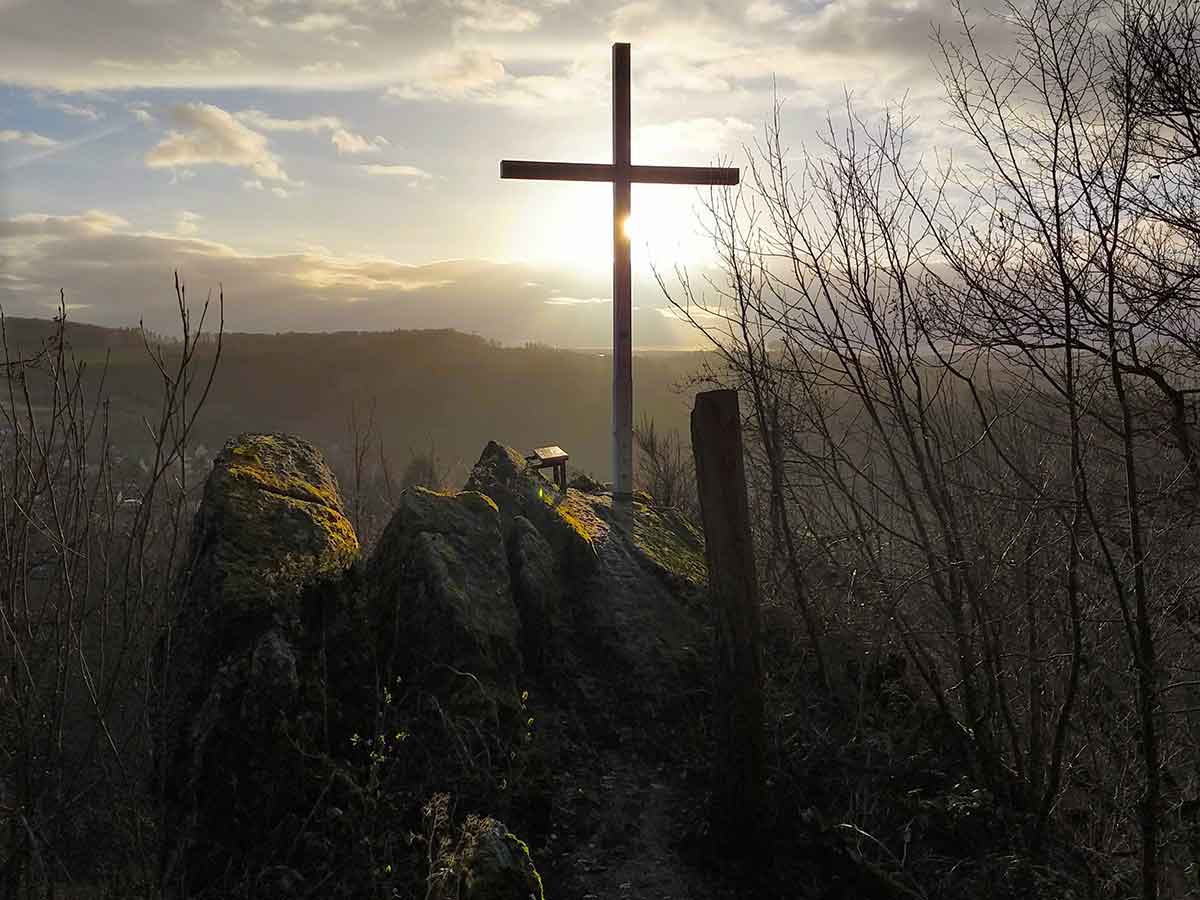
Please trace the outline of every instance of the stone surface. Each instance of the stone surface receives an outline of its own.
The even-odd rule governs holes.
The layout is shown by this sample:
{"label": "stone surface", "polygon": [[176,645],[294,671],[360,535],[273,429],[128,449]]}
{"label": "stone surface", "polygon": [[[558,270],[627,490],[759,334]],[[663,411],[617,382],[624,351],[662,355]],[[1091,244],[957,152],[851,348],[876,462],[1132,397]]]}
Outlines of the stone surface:
{"label": "stone surface", "polygon": [[585,473],[580,472],[573,476],[569,482],[569,487],[587,493],[593,493],[595,494],[604,493],[606,489],[604,484],[595,480]]}
{"label": "stone surface", "polygon": [[703,711],[695,702],[697,686],[707,687],[710,640],[702,538],[697,530],[680,515],[634,499],[625,511],[614,510],[612,494],[592,495],[572,491],[565,505],[570,515],[588,531],[597,555],[597,565],[587,577],[572,583],[565,628],[574,657],[570,678],[599,709],[617,711],[612,724],[621,731],[621,719],[638,722],[637,733],[652,742],[661,740],[677,727]]}
{"label": "stone surface", "polygon": [[515,516],[513,522],[508,553],[514,598],[521,619],[521,646],[526,663],[535,668],[540,668],[545,660],[560,624],[560,609],[566,589],[557,560],[550,545],[529,520],[522,516]]}
{"label": "stone surface", "polygon": [[287,435],[244,434],[228,442],[215,461],[196,516],[180,609],[170,636],[159,647],[167,688],[157,746],[168,803],[167,878],[185,891],[209,886],[243,843],[287,808],[288,757],[280,726],[294,713],[302,691],[298,648],[313,643],[305,624],[305,596],[322,579],[338,579],[358,556],[358,541],[342,510],[336,479],[319,452],[310,443]]}
{"label": "stone surface", "polygon": [[523,456],[516,451],[493,441],[488,443],[471,473],[464,489],[486,494],[498,505],[506,541],[511,537],[514,518],[521,516],[529,520],[549,543],[563,563],[565,575],[573,579],[585,577],[595,568],[596,554],[588,528],[575,515],[578,506],[570,502],[571,495],[580,493],[569,488],[565,493],[528,466]]}
{"label": "stone surface", "polygon": [[489,818],[469,818],[464,827],[464,843],[460,860],[459,895],[460,900],[543,900],[542,881],[530,857],[528,847],[507,829],[503,823]]}
{"label": "stone surface", "polygon": [[290,612],[289,606],[314,577],[343,570],[359,553],[358,541],[344,513],[335,476],[319,452],[310,443],[288,435],[245,434],[227,443],[214,463],[197,516],[193,545],[194,559],[189,595],[195,606],[214,611],[227,620]]}
{"label": "stone surface", "polygon": [[[641,753],[665,761],[702,721],[707,677],[703,542],[690,522],[639,493],[619,515],[610,496],[589,484],[560,491],[509,448],[488,444],[463,493],[439,493],[415,486],[405,491],[368,561],[357,563],[358,543],[344,515],[333,475],[312,445],[281,435],[246,435],[228,444],[213,468],[196,521],[190,576],[170,652],[176,679],[161,743],[171,806],[167,871],[183,895],[205,888],[213,896],[232,888],[229,872],[255,881],[262,896],[285,896],[332,877],[352,894],[373,869],[338,872],[344,854],[363,852],[362,834],[398,830],[410,796],[452,785],[467,805],[509,818],[514,803],[548,827],[554,810],[575,802],[599,754]],[[469,840],[463,830],[461,896],[485,900],[542,896],[526,848],[492,819]]]}
{"label": "stone surface", "polygon": [[[564,690],[576,694],[578,702],[624,713],[646,725],[657,723],[667,730],[671,721],[687,717],[680,698],[694,694],[694,680],[704,677],[702,659],[709,645],[703,540],[699,530],[675,510],[657,508],[644,492],[637,492],[621,516],[613,509],[613,495],[570,487],[563,493],[527,466],[520,452],[490,441],[472,472],[466,487],[486,493],[497,503],[508,546],[521,615],[546,630],[535,638],[541,664]],[[555,580],[559,589],[558,615],[541,617],[537,611],[554,592]],[[554,566],[547,566],[531,534],[538,533],[553,553]],[[530,557],[537,558],[526,577],[520,574]]]}
{"label": "stone surface", "polygon": [[481,691],[489,703],[513,704],[517,695],[516,680],[522,670],[518,614],[513,601],[499,512],[490,498],[472,491],[446,495],[415,486],[404,491],[392,519],[380,537],[366,569],[372,619],[379,631],[380,655],[386,671],[408,678],[426,672],[425,685],[444,685],[457,699],[471,701],[471,695]]}

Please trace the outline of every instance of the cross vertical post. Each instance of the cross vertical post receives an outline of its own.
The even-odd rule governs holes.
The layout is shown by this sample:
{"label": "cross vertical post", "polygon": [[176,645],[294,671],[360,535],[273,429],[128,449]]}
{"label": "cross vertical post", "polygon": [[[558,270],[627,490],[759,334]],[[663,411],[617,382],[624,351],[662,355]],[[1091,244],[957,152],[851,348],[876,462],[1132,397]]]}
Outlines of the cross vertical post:
{"label": "cross vertical post", "polygon": [[737,185],[741,176],[737,168],[633,165],[631,159],[630,49],[629,43],[614,43],[612,47],[613,82],[612,87],[613,156],[611,164],[573,163],[521,160],[501,160],[500,178],[609,182],[613,184],[613,294],[612,407],[614,500],[621,500],[627,508],[633,488],[632,307],[631,253],[627,224],[631,211],[631,187],[633,183],[700,185]]}
{"label": "cross vertical post", "polygon": [[633,415],[632,364],[632,297],[630,239],[627,225],[631,210],[631,112],[630,89],[630,44],[614,43],[612,50],[613,79],[612,83],[613,195],[613,303],[612,405],[614,498],[628,498],[633,492],[633,459],[632,436]]}

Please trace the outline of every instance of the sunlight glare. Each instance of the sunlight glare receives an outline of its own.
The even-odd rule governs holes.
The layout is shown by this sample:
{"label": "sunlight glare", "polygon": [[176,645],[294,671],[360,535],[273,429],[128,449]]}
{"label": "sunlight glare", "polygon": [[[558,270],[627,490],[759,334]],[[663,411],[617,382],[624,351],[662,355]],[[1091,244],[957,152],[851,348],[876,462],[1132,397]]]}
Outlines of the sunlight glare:
{"label": "sunlight glare", "polygon": [[[514,255],[520,258],[585,270],[601,271],[612,263],[612,189],[592,184],[554,186],[530,193],[525,207],[514,219],[512,238]],[[686,187],[671,185],[634,185],[631,214],[624,223],[622,231],[631,244],[633,268],[646,273],[654,266],[669,269],[676,265],[711,264],[715,257],[711,244],[699,226],[696,191]]]}

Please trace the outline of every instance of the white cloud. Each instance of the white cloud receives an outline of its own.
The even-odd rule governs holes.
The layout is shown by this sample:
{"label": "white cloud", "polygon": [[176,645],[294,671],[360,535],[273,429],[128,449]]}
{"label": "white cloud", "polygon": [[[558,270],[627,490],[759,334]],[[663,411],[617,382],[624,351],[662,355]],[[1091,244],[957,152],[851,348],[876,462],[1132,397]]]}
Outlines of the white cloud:
{"label": "white cloud", "polygon": [[302,119],[282,119],[256,109],[248,109],[236,113],[236,118],[247,125],[265,131],[317,133],[321,131],[340,127],[340,121],[337,117],[327,116],[313,116]]}
{"label": "white cloud", "polygon": [[64,113],[69,116],[96,121],[103,117],[102,113],[94,107],[89,105],[77,105],[62,101],[49,101],[47,105]]}
{"label": "white cloud", "polygon": [[376,152],[380,151],[390,143],[384,138],[379,136],[369,139],[340,128],[331,133],[331,141],[340,153],[354,154]]}
{"label": "white cloud", "polygon": [[506,79],[507,73],[501,61],[488,51],[480,50],[463,50],[455,53],[436,55],[428,59],[421,76],[403,84],[390,87],[386,92],[390,96],[405,99],[465,99],[482,95]]}
{"label": "white cloud", "polygon": [[299,32],[324,32],[336,30],[346,25],[347,21],[345,17],[337,14],[319,13],[312,13],[284,26],[288,29]]}
{"label": "white cloud", "polygon": [[247,179],[242,182],[242,189],[260,191],[264,190],[264,185],[260,179]]}
{"label": "white cloud", "polygon": [[462,13],[455,24],[467,29],[486,32],[520,32],[532,30],[537,27],[541,20],[540,14],[533,10],[502,0],[459,0],[458,7]]}
{"label": "white cloud", "polygon": [[317,133],[325,131],[329,132],[331,142],[340,153],[356,154],[379,151],[389,143],[384,137],[367,138],[351,132],[345,128],[341,120],[334,116],[313,116],[301,119],[285,119],[274,117],[260,110],[248,109],[235,114],[237,119],[246,124],[263,131]]}
{"label": "white cloud", "polygon": [[540,113],[554,115],[576,108],[580,102],[599,100],[607,91],[607,67],[583,66],[573,63],[562,67],[560,74],[535,74],[516,76],[510,73],[500,59],[489,50],[472,49],[427,56],[419,76],[388,88],[387,96],[401,99],[480,103],[536,110]]}
{"label": "white cloud", "polygon": [[642,87],[661,94],[676,94],[680,91],[697,94],[728,94],[733,88],[730,80],[710,67],[696,65],[690,61],[670,56],[659,58],[658,64],[646,74],[642,81]]}
{"label": "white cloud", "polygon": [[[460,259],[413,266],[387,258],[340,255],[317,247],[280,255],[257,255],[192,234],[150,233],[131,228],[119,217],[96,211],[78,216],[24,216],[0,221],[0,238],[14,237],[4,245],[5,277],[0,280],[0,305],[8,315],[50,316],[60,287],[71,304],[88,305],[86,321],[113,326],[129,326],[144,318],[147,328],[167,332],[178,327],[177,312],[167,290],[175,269],[201,297],[211,287],[228,287],[225,320],[228,331],[280,331],[389,330],[399,328],[459,328],[515,344],[530,339],[565,346],[605,346],[611,338],[610,308],[603,299],[610,273],[588,276],[571,269]],[[634,333],[645,346],[696,345],[695,332],[648,309],[635,311]],[[546,298],[601,301],[545,305]],[[638,292],[652,292],[652,284],[640,283]]]}
{"label": "white cloud", "polygon": [[48,137],[34,132],[6,129],[0,131],[0,143],[19,143],[41,148],[57,146],[58,142]]}
{"label": "white cloud", "polygon": [[121,217],[105,211],[92,209],[80,215],[56,216],[41,214],[27,214],[0,221],[0,239],[43,236],[54,237],[81,237],[109,234],[130,224]]}
{"label": "white cloud", "polygon": [[654,308],[656,312],[665,319],[686,323],[689,319],[717,321],[723,318],[720,314],[700,309],[698,306],[693,305],[688,308],[686,312],[672,306]]}
{"label": "white cloud", "polygon": [[287,190],[278,186],[276,186],[271,189],[273,195],[281,199],[287,199],[290,195]]}
{"label": "white cloud", "polygon": [[700,117],[638,128],[633,135],[633,140],[636,160],[658,160],[669,163],[675,156],[688,155],[709,160],[718,153],[733,151],[754,132],[754,126],[740,118],[729,116],[724,118]]}
{"label": "white cloud", "polygon": [[145,163],[152,168],[174,168],[191,165],[214,164],[247,168],[258,177],[281,181],[290,180],[270,151],[266,137],[244,125],[223,109],[206,103],[192,102],[174,107],[171,118],[184,130],[173,130],[145,155]]}
{"label": "white cloud", "polygon": [[593,305],[598,304],[611,304],[611,297],[594,297],[582,298],[566,296],[556,296],[543,301],[546,305],[563,306]]}
{"label": "white cloud", "polygon": [[[846,82],[875,76],[861,65],[871,60],[893,71],[897,65],[928,67],[931,27],[941,25],[954,34],[951,4],[941,0],[644,0],[559,3],[554,0],[225,0],[218,2],[167,2],[78,3],[71,0],[3,1],[5,24],[0,31],[0,80],[43,90],[75,91],[106,88],[255,86],[306,87],[398,85],[398,95],[493,101],[496,97],[478,86],[503,79],[495,67],[501,64],[517,78],[571,68],[577,61],[605,55],[603,35],[634,42],[635,70],[643,79],[664,68],[680,79],[684,60],[710,75],[736,81],[735,71],[756,60],[756,71],[799,82],[812,73]],[[484,68],[463,70],[435,88],[424,88],[431,60],[471,53]],[[981,13],[975,20],[989,34],[1002,27]],[[706,79],[694,79],[697,89],[725,90]]]}
{"label": "white cloud", "polygon": [[783,5],[772,0],[755,0],[746,7],[746,19],[751,23],[760,25],[774,23],[788,16],[788,10]]}
{"label": "white cloud", "polygon": [[392,164],[373,164],[359,166],[363,171],[370,175],[377,176],[389,176],[422,180],[432,178],[432,174],[415,166]]}
{"label": "white cloud", "polygon": [[154,116],[150,111],[150,104],[144,101],[138,101],[126,105],[126,110],[139,122],[143,124],[148,124],[154,121]]}
{"label": "white cloud", "polygon": [[203,217],[198,214],[188,210],[182,210],[177,213],[175,228],[177,234],[185,236],[189,236],[194,234],[199,230],[198,223]]}
{"label": "white cloud", "polygon": [[658,4],[655,0],[633,0],[616,8],[611,15],[611,25],[614,38],[618,40],[627,40],[630,36],[655,22],[662,19]]}
{"label": "white cloud", "polygon": [[318,60],[318,61],[300,66],[300,71],[311,74],[322,75],[328,76],[342,74],[345,70],[345,65],[340,61]]}
{"label": "white cloud", "polygon": [[328,34],[324,36],[325,42],[341,47],[353,49],[362,49],[362,42],[354,39],[350,39],[336,34]]}

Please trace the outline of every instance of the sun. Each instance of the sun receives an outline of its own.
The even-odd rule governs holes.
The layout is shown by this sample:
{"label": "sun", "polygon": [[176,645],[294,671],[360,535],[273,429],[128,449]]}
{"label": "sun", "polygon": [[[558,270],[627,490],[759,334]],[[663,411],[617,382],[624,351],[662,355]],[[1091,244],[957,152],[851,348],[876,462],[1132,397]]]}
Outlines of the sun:
{"label": "sun", "polygon": [[715,257],[711,241],[705,232],[703,208],[696,190],[673,185],[634,185],[631,213],[623,227],[631,243],[635,268],[648,269],[653,267],[670,269],[678,265],[694,265],[710,263]]}
{"label": "sun", "polygon": [[[612,264],[612,189],[608,184],[541,184],[512,219],[511,247],[514,256],[542,263],[593,271],[603,270]],[[634,271],[669,270],[679,265],[704,265],[716,259],[713,248],[703,229],[703,209],[695,190],[675,185],[633,185],[632,213],[622,226],[630,242]]]}

